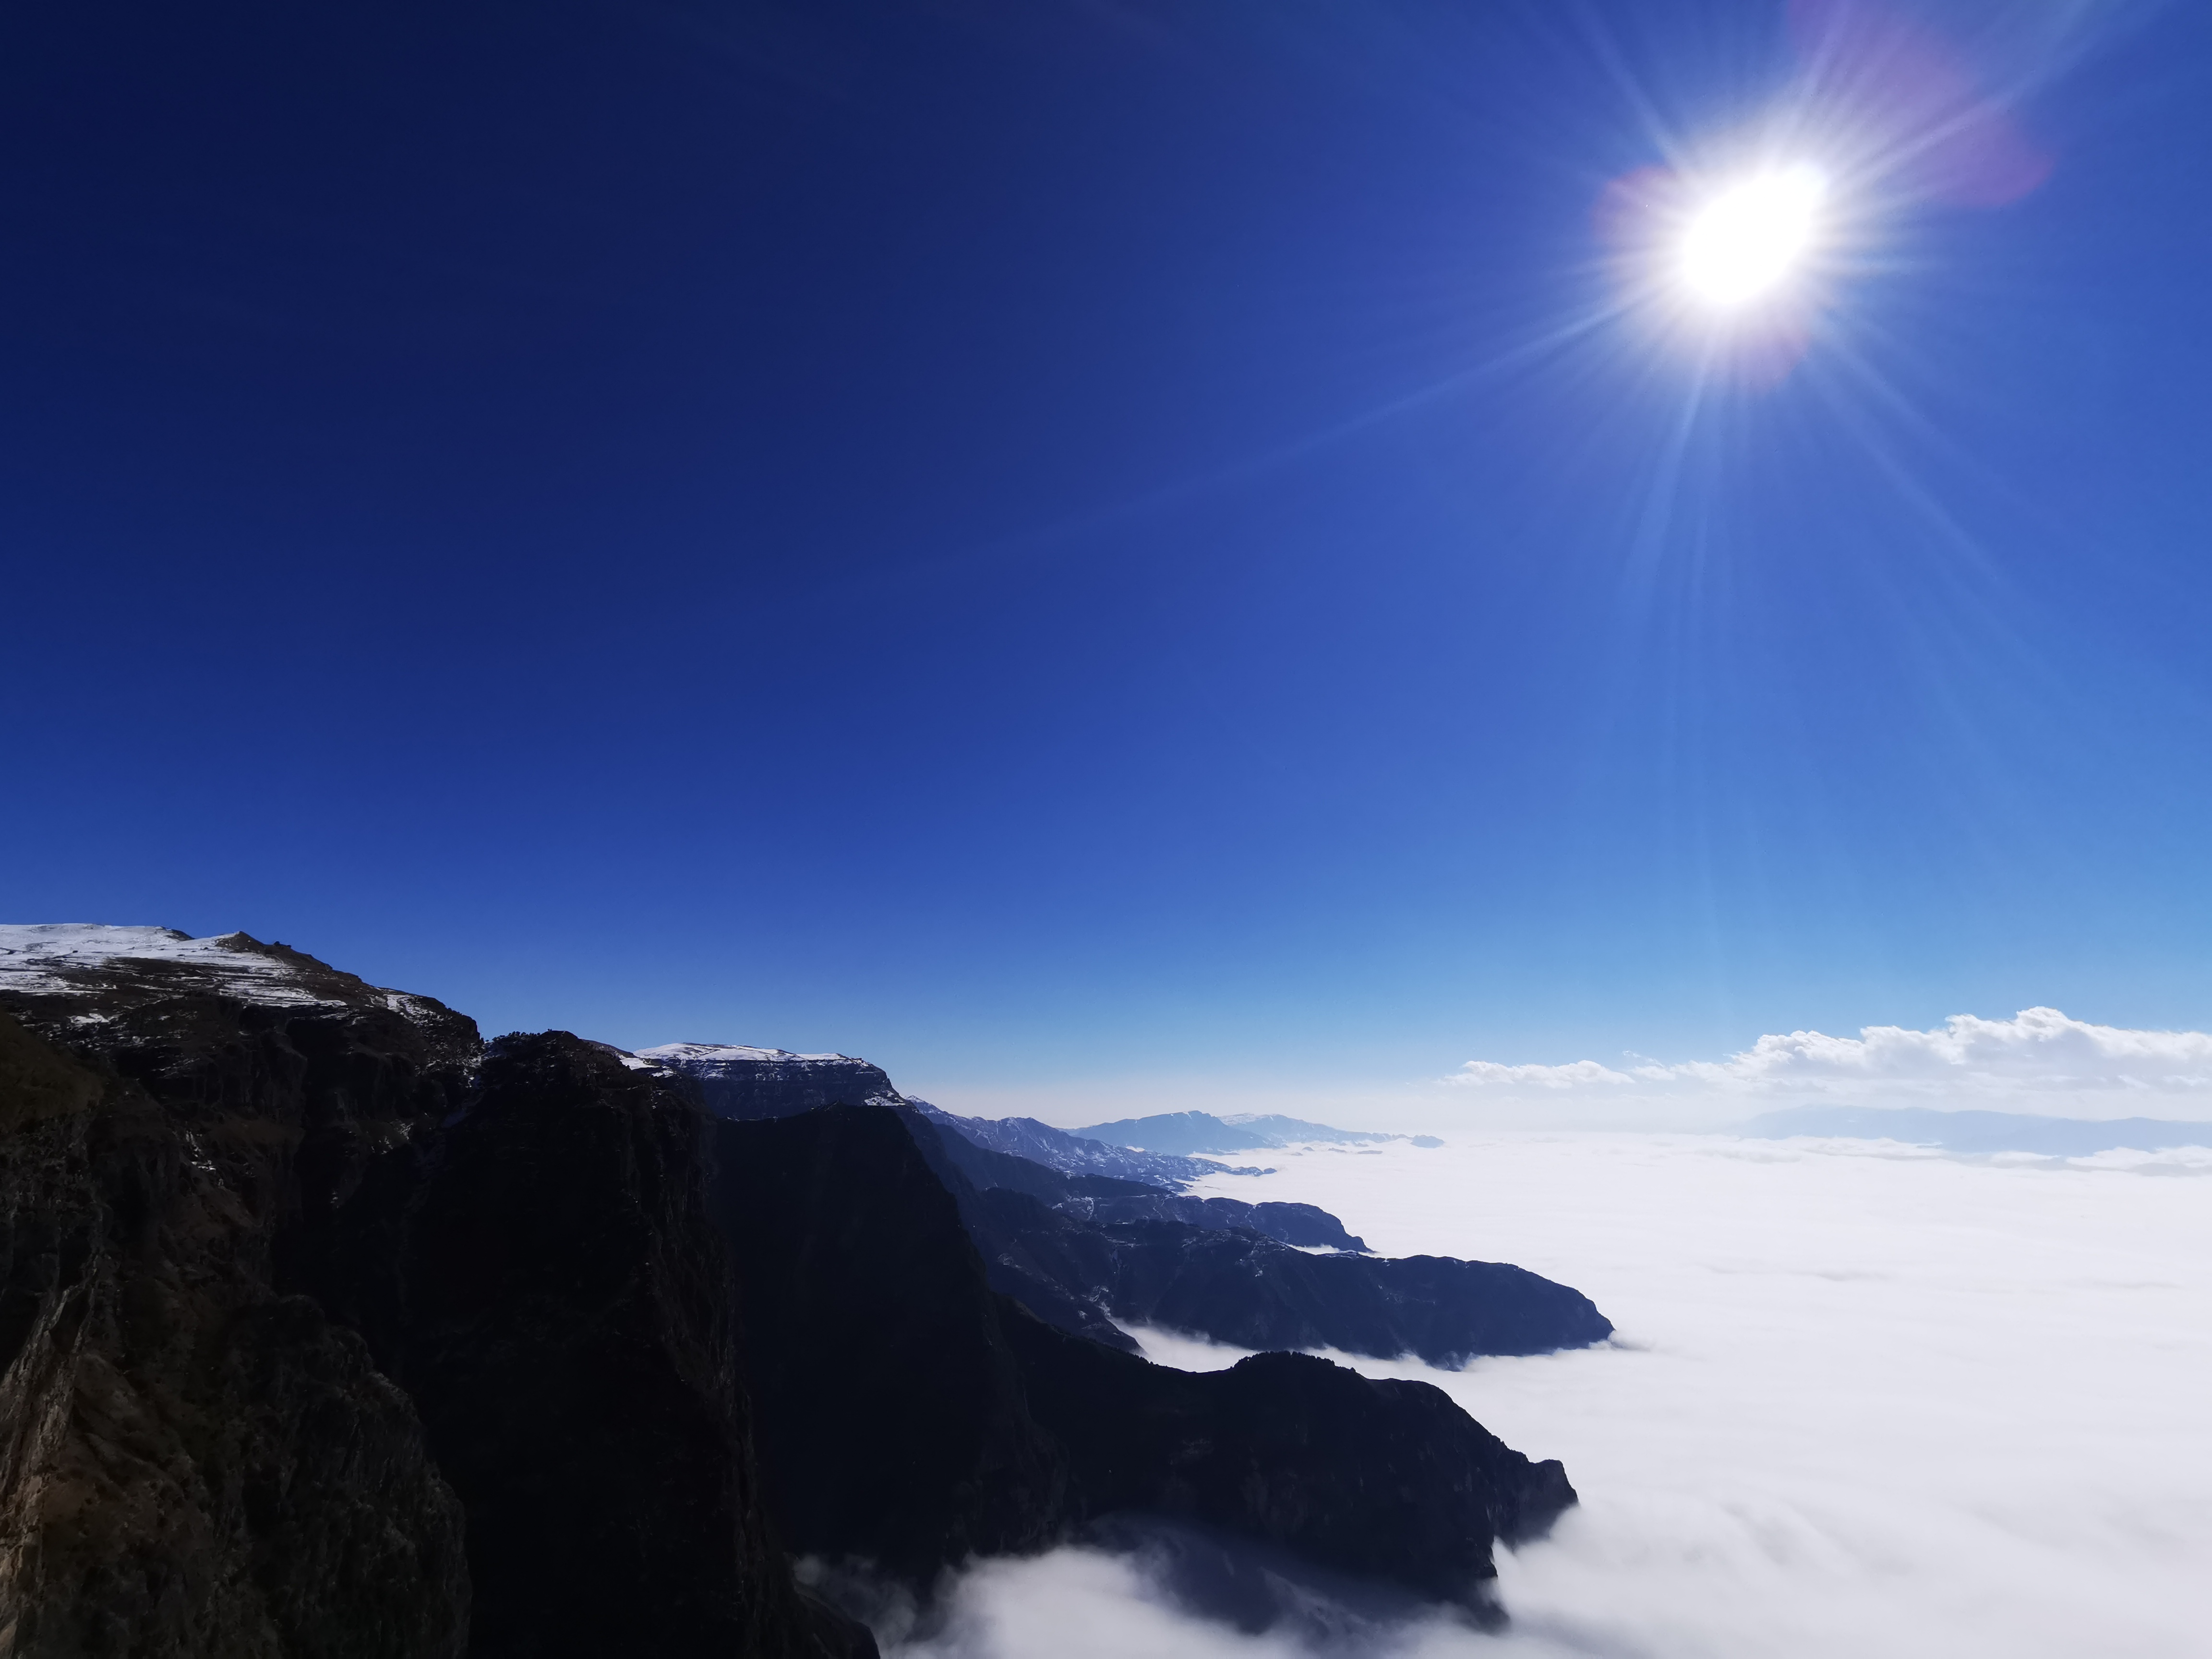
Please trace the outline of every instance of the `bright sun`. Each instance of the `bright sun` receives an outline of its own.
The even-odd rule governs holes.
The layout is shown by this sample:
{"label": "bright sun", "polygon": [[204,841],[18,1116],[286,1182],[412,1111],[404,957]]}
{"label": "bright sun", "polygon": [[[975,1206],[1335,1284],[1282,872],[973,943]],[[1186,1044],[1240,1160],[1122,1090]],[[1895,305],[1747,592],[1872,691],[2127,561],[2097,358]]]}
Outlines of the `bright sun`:
{"label": "bright sun", "polygon": [[1679,278],[1696,297],[1711,306],[1733,308],[1771,293],[1798,269],[1817,240],[1827,182],[1814,167],[1800,165],[1766,171],[1720,190],[1690,216],[1679,246]]}

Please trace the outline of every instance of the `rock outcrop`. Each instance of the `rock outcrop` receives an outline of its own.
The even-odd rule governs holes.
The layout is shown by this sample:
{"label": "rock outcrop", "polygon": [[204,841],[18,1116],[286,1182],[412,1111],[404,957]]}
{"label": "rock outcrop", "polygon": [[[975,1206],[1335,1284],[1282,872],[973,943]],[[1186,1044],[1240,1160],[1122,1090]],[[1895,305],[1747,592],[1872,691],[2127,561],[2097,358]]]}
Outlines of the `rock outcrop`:
{"label": "rock outcrop", "polygon": [[467,1109],[428,1146],[386,1212],[361,1218],[392,1251],[376,1279],[397,1291],[368,1331],[377,1359],[416,1401],[438,1465],[464,1504],[474,1595],[472,1655],[824,1655],[872,1652],[866,1638],[799,1593],[760,1497],[736,1338],[737,1274],[708,1214],[709,1123],[688,1083],[562,1032],[506,1037],[489,1046]]}
{"label": "rock outcrop", "polygon": [[959,1116],[916,1099],[911,1103],[948,1129],[987,1149],[1021,1158],[1066,1174],[1103,1176],[1181,1191],[1195,1181],[1224,1174],[1255,1176],[1272,1172],[1258,1166],[1231,1166],[1194,1157],[1179,1156],[1109,1145],[1029,1118],[984,1119]]}
{"label": "rock outcrop", "polygon": [[[1157,1185],[1091,1173],[1071,1174],[980,1145],[936,1114],[921,1113],[923,1123],[909,1125],[927,1148],[933,1133],[947,1159],[976,1189],[1003,1188],[1026,1194],[1076,1221],[1095,1224],[1143,1220],[1176,1221],[1201,1230],[1246,1230],[1295,1247],[1365,1252],[1365,1242],[1348,1233],[1338,1218],[1314,1206],[1301,1203],[1187,1196]],[[895,1108],[913,1114],[912,1102],[894,1102]]]}
{"label": "rock outcrop", "polygon": [[[1109,1149],[1025,1120],[963,1120],[900,1095],[884,1081],[875,1102],[897,1112],[956,1202],[994,1289],[1013,1296],[1048,1324],[1129,1353],[1139,1348],[1119,1323],[1163,1326],[1248,1348],[1327,1348],[1382,1358],[1409,1353],[1451,1367],[1475,1356],[1536,1354],[1604,1340],[1613,1326],[1583,1295],[1513,1266],[1434,1257],[1374,1260],[1336,1218],[1313,1206],[1189,1196],[1091,1169],[1091,1154]],[[704,1068],[743,1072],[759,1051],[672,1045],[642,1052],[717,1087]],[[996,1139],[1051,1153],[1074,1169],[1048,1166],[993,1144],[993,1129],[1014,1132]],[[745,1099],[768,1098],[765,1084],[745,1083]]]}
{"label": "rock outcrop", "polygon": [[717,1116],[738,1121],[786,1115],[832,1103],[897,1103],[902,1098],[881,1068],[864,1060],[836,1054],[811,1054],[740,1045],[678,1042],[638,1051],[638,1057],[684,1074],[696,1082],[707,1109]]}
{"label": "rock outcrop", "polygon": [[791,1118],[719,1125],[714,1209],[746,1273],[744,1343],[763,1421],[776,1430],[762,1442],[763,1472],[793,1548],[833,1559],[864,1559],[917,1587],[969,1555],[1033,1551],[1117,1516],[1165,1517],[1285,1551],[1324,1571],[1379,1578],[1411,1595],[1485,1608],[1493,1541],[1538,1534],[1574,1496],[1557,1463],[1534,1463],[1502,1445],[1428,1384],[1374,1382],[1310,1356],[1266,1354],[1224,1373],[1178,1373],[1052,1328],[992,1287],[953,1195],[901,1114],[879,1107],[831,1107]]}
{"label": "rock outcrop", "polygon": [[1170,1218],[1093,1224],[1083,1214],[1051,1207],[1021,1192],[999,1188],[979,1192],[971,1204],[972,1229],[1001,1285],[1055,1324],[1052,1310],[1069,1301],[1124,1323],[1162,1327],[1250,1349],[1327,1348],[1382,1358],[1411,1352],[1434,1364],[1454,1368],[1477,1356],[1536,1354],[1593,1344],[1609,1337],[1613,1326],[1582,1293],[1512,1265],[1425,1256],[1385,1259],[1346,1253],[1312,1255],[1246,1229],[1195,1226]]}
{"label": "rock outcrop", "polygon": [[135,930],[141,958],[42,953],[35,968],[1,959],[0,1052],[0,1650],[15,1655],[459,1656],[466,1643],[470,1596],[461,1508],[429,1455],[414,1405],[311,1293],[330,1263],[332,1218],[373,1161],[457,1103],[477,1042],[471,1023],[423,999],[397,1000],[315,963],[236,936],[183,954],[161,930]]}
{"label": "rock outcrop", "polygon": [[896,1109],[955,1201],[994,1288],[1013,1297],[1050,1325],[1129,1352],[1139,1351],[1121,1324],[1163,1327],[1251,1349],[1328,1349],[1382,1358],[1410,1353],[1450,1368],[1477,1356],[1534,1354],[1590,1345],[1611,1335],[1612,1325],[1582,1293],[1511,1265],[1435,1257],[1372,1258],[1334,1216],[1312,1206],[1189,1198],[1100,1176],[1067,1176],[1019,1158],[981,1149],[902,1103]]}
{"label": "rock outcrop", "polygon": [[1279,1201],[1250,1202],[1220,1197],[1204,1199],[1165,1194],[1072,1193],[1054,1206],[1070,1218],[1099,1226],[1139,1222],[1168,1222],[1206,1231],[1249,1231],[1293,1247],[1366,1254],[1365,1241],[1348,1233],[1339,1218],[1313,1205]]}
{"label": "rock outcrop", "polygon": [[565,1036],[482,1047],[472,1023],[428,1000],[378,989],[281,946],[143,929],[0,929],[0,1651],[15,1656],[371,1656],[765,1655],[821,1659],[873,1653],[866,1633],[801,1596],[758,1501],[736,1362],[732,1265],[704,1217],[707,1119],[680,1081]]}
{"label": "rock outcrop", "polygon": [[[1325,1231],[1334,1219],[1294,1206],[1211,1206],[1098,1173],[1061,1174],[974,1146],[902,1100],[742,1120],[712,1116],[684,1073],[559,1031],[482,1042],[471,1022],[430,1000],[380,989],[282,946],[146,929],[0,929],[0,1652],[21,1659],[237,1655],[254,1659],[580,1659],[632,1651],[681,1659],[870,1659],[871,1634],[799,1588],[790,1552],[888,1575],[922,1594],[946,1566],[1079,1538],[1177,1553],[1186,1577],[1237,1587],[1231,1616],[1252,1625],[1348,1584],[1486,1613],[1492,1542],[1536,1533],[1573,1497],[1561,1470],[1505,1449],[1437,1392],[1281,1353],[1196,1376],[1145,1363],[1101,1310],[1102,1280],[1043,1277],[1006,1249],[987,1267],[978,1237],[1091,1253],[1121,1230],[1200,1236],[1287,1295],[1252,1253],[1360,1269],[1365,1257],[1305,1255],[1242,1224]],[[1142,1214],[1099,1224],[1100,1205]]]}

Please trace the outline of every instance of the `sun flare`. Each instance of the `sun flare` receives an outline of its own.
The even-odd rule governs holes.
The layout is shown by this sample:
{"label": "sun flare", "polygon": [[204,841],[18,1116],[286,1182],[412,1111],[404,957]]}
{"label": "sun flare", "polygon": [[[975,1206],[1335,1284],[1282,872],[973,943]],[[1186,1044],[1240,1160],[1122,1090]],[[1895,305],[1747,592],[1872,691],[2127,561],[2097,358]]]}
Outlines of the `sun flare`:
{"label": "sun flare", "polygon": [[1798,165],[1769,170],[1722,188],[1690,216],[1678,247],[1677,276],[1692,295],[1709,306],[1729,309],[1774,294],[1798,270],[1817,244],[1828,188],[1825,177],[1810,165]]}

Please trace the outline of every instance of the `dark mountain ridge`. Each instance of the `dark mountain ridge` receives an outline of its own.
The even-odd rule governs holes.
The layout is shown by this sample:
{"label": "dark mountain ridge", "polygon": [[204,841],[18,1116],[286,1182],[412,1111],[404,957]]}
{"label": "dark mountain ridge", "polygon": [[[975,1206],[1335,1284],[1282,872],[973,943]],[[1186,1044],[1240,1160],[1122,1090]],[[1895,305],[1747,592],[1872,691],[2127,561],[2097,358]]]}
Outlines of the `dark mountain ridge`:
{"label": "dark mountain ridge", "polygon": [[1056,1324],[1048,1308],[1066,1299],[1126,1324],[1166,1328],[1248,1349],[1330,1349],[1380,1358],[1411,1353],[1440,1367],[1456,1368],[1476,1356],[1542,1354],[1603,1341],[1613,1328],[1582,1293],[1508,1264],[1422,1256],[1385,1260],[1351,1253],[1310,1254],[1243,1229],[1200,1228],[1160,1219],[1091,1224],[1009,1188],[978,1193],[975,1239],[994,1267],[993,1281]]}
{"label": "dark mountain ridge", "polygon": [[745,1046],[679,1042],[638,1051],[638,1058],[684,1073],[698,1085],[707,1107],[718,1117],[734,1120],[780,1116],[834,1103],[896,1103],[902,1098],[882,1069],[864,1060],[841,1054],[809,1054]]}
{"label": "dark mountain ridge", "polygon": [[1086,1223],[1166,1219],[1203,1230],[1244,1229],[1296,1247],[1365,1252],[1364,1242],[1347,1233],[1337,1218],[1315,1206],[1300,1203],[1185,1196],[1147,1183],[1091,1174],[1069,1175],[1018,1156],[994,1151],[973,1140],[939,1116],[924,1115],[923,1123],[909,1126],[927,1148],[933,1136],[949,1163],[978,1189],[1002,1188],[1024,1193]]}
{"label": "dark mountain ridge", "polygon": [[1109,1145],[1026,1117],[993,1120],[963,1117],[944,1111],[925,1101],[910,1102],[924,1114],[975,1144],[1070,1174],[1096,1174],[1136,1181],[1180,1191],[1195,1181],[1223,1174],[1256,1177],[1273,1171],[1254,1166],[1227,1166],[1205,1159]]}
{"label": "dark mountain ridge", "polygon": [[[1413,1353],[1432,1364],[1455,1367],[1478,1355],[1541,1353],[1605,1340],[1613,1326],[1581,1293],[1510,1265],[1431,1257],[1376,1260],[1334,1216],[1311,1206],[1187,1197],[1096,1174],[1070,1175],[974,1142],[967,1132],[975,1123],[915,1103],[894,1091],[876,1097],[901,1120],[953,1199],[994,1288],[1014,1297],[1048,1324],[1129,1353],[1139,1350],[1121,1325],[1162,1326],[1246,1348],[1327,1348],[1380,1358]],[[662,1048],[671,1066],[689,1069],[687,1055]],[[737,1050],[719,1049],[715,1064],[726,1069]]]}
{"label": "dark mountain ridge", "polygon": [[703,1223],[703,1121],[688,1097],[641,1090],[623,1060],[575,1042],[565,1071],[526,1042],[485,1047],[466,1018],[237,934],[210,942],[154,930],[12,930],[0,963],[0,1263],[6,1451],[0,1467],[0,1595],[13,1656],[473,1656],[752,1653],[818,1659],[873,1652],[867,1634],[799,1591],[760,1504],[729,1319],[736,1287],[726,1251]]}
{"label": "dark mountain ridge", "polygon": [[[764,1471],[794,1548],[833,1559],[859,1558],[916,1585],[968,1555],[1031,1552],[1123,1514],[1193,1522],[1476,1612],[1487,1607],[1491,1540],[1533,1536],[1573,1498],[1557,1463],[1534,1464],[1495,1440],[1430,1385],[1375,1382],[1308,1355],[1264,1354],[1221,1373],[1176,1372],[1052,1328],[992,1286],[954,1200],[905,1123],[884,1108],[830,1107],[781,1119],[720,1125],[717,1210],[740,1261],[775,1256],[787,1270],[748,1281],[744,1326],[749,1374],[776,1438],[763,1443]],[[856,1179],[872,1201],[855,1206],[844,1195]]]}
{"label": "dark mountain ridge", "polygon": [[[559,1032],[483,1042],[465,1017],[239,935],[200,941],[159,930],[0,929],[0,1613],[13,1655],[480,1656],[754,1655],[831,1659],[873,1652],[869,1633],[799,1587],[789,1553],[872,1562],[921,1595],[969,1555],[1174,1531],[1241,1583],[1363,1582],[1487,1616],[1492,1540],[1533,1534],[1573,1498],[1562,1471],[1502,1447],[1436,1389],[1370,1381],[1315,1358],[1270,1354],[1224,1373],[1186,1376],[1054,1328],[994,1288],[961,1208],[1024,1194],[976,1187],[952,1163],[943,1133],[903,1103],[718,1121],[684,1074]],[[1070,1196],[1107,1203],[1168,1196],[1077,1176]],[[1256,1232],[1203,1229],[1311,1261]]]}

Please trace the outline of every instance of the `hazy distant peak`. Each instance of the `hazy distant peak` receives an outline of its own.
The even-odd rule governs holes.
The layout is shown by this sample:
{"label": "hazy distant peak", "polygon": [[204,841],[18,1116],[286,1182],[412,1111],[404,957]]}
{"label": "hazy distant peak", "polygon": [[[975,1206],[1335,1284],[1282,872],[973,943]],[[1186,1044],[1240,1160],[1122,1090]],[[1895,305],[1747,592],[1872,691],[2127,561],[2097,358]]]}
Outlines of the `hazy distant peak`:
{"label": "hazy distant peak", "polygon": [[947,1113],[927,1101],[909,1097],[909,1103],[932,1119],[985,1149],[1024,1158],[1066,1174],[1101,1175],[1180,1190],[1194,1181],[1215,1175],[1263,1176],[1273,1170],[1249,1166],[1231,1167],[1194,1158],[1110,1144],[1030,1118],[978,1119]]}
{"label": "hazy distant peak", "polygon": [[1099,1123],[1071,1132],[1079,1136],[1111,1145],[1139,1147],[1150,1152],[1181,1156],[1275,1149],[1302,1142],[1381,1141],[1401,1138],[1388,1133],[1346,1130],[1277,1115],[1237,1114],[1224,1117],[1194,1110]]}
{"label": "hazy distant peak", "polygon": [[1764,1114],[1729,1131],[1752,1139],[1824,1138],[1884,1140],[1935,1147],[1955,1153],[1982,1154],[2012,1152],[2063,1158],[2086,1157],[2120,1148],[2154,1152],[2185,1146],[2212,1147],[2212,1123],[2142,1118],[2087,1120],[1978,1110],[1814,1106]]}

